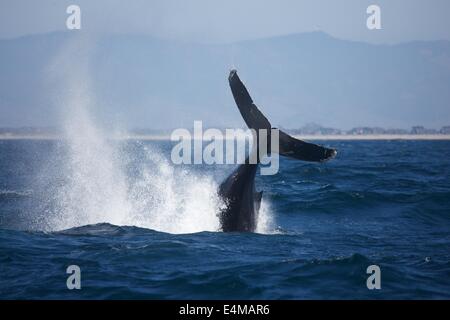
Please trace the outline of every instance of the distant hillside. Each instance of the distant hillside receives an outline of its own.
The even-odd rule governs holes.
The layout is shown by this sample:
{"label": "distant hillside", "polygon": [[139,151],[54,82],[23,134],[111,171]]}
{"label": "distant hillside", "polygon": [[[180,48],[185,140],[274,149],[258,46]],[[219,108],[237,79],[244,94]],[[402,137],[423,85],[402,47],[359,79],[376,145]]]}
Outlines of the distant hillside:
{"label": "distant hillside", "polygon": [[[242,122],[229,91],[227,81],[228,70],[235,66],[256,101],[274,124],[287,128],[298,128],[306,123],[315,122],[332,127],[348,128],[357,126],[410,127],[418,123],[430,127],[439,127],[450,123],[450,42],[443,41],[406,43],[397,45],[373,45],[335,39],[323,33],[314,32],[221,45],[207,45],[166,41],[145,36],[107,36],[97,39],[93,52],[91,75],[99,104],[95,111],[102,118],[121,121],[131,126],[160,128],[183,126],[190,127],[195,119],[203,120],[210,126],[242,126]],[[57,121],[52,90],[46,83],[46,68],[61,48],[74,37],[72,32],[32,36],[0,41],[0,126],[54,126]]]}

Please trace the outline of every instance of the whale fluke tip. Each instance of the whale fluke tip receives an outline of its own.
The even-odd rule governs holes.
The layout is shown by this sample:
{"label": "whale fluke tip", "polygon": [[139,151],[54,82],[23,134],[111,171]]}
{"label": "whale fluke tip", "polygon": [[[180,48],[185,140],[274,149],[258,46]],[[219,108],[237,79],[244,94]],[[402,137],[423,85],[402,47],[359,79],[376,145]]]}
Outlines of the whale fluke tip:
{"label": "whale fluke tip", "polygon": [[326,147],[325,151],[326,149],[325,154],[325,158],[320,162],[324,162],[332,159],[337,155],[337,150],[335,149],[327,149]]}
{"label": "whale fluke tip", "polygon": [[237,70],[233,68],[232,70],[231,68],[229,75],[229,79],[233,78],[237,73]]}

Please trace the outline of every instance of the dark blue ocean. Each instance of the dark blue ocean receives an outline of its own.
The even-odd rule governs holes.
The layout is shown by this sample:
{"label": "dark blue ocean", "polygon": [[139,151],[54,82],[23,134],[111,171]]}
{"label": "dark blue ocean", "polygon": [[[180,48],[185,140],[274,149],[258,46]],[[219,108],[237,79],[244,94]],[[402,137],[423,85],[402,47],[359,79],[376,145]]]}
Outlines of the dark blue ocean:
{"label": "dark blue ocean", "polygon": [[[450,141],[330,141],[318,142],[338,149],[338,157],[324,164],[308,163],[282,158],[278,175],[257,177],[257,188],[264,191],[261,217],[257,233],[217,233],[215,186],[234,168],[228,165],[216,166],[200,165],[179,167],[170,164],[170,142],[128,141],[115,145],[90,138],[90,145],[81,141],[25,140],[0,140],[0,299],[354,299],[450,299]],[[81,290],[68,290],[66,268],[75,264],[81,269]],[[376,264],[381,270],[381,289],[368,290],[366,268]]]}

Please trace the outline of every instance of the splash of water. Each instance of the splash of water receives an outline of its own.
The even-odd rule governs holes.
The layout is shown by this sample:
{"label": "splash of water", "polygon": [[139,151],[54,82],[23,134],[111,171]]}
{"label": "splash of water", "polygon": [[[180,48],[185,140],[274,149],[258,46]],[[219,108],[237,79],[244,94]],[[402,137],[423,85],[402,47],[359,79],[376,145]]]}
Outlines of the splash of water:
{"label": "splash of water", "polygon": [[[98,105],[90,89],[88,56],[91,50],[79,50],[90,45],[84,41],[74,41],[56,59],[50,70],[50,76],[63,86],[58,92],[58,105],[63,109],[62,120],[64,129],[63,152],[55,153],[49,167],[53,167],[52,162],[63,163],[62,168],[50,181],[51,189],[49,199],[52,203],[43,220],[39,222],[45,230],[59,230],[91,224],[106,223],[135,226],[173,233],[190,233],[204,231],[217,231],[219,227],[218,213],[223,205],[217,194],[217,183],[210,177],[174,166],[160,152],[147,145],[136,143],[134,150],[127,152],[125,146],[127,141],[107,139],[108,135],[93,119],[92,110]],[[267,203],[263,200],[257,231],[264,233],[272,226]],[[131,164],[134,174],[127,172]],[[135,157],[139,153],[144,154],[136,161]],[[79,53],[74,57],[73,52]]]}
{"label": "splash of water", "polygon": [[131,202],[133,206],[133,213],[129,218],[130,224],[172,233],[180,233],[206,231],[215,231],[219,229],[219,221],[217,214],[222,204],[217,194],[217,185],[212,178],[175,167],[157,152],[148,146],[143,146],[146,161],[141,163],[140,172],[137,179],[133,182],[129,193]]}
{"label": "splash of water", "polygon": [[261,202],[260,209],[259,209],[257,225],[256,230],[257,233],[266,234],[270,234],[277,233],[274,227],[274,222],[273,217],[271,213],[270,204],[268,201],[263,198]]}
{"label": "splash of water", "polygon": [[120,169],[120,162],[121,158],[113,144],[109,143],[102,131],[93,121],[90,111],[95,105],[95,97],[90,91],[91,85],[89,75],[89,57],[92,53],[92,47],[90,39],[80,37],[71,40],[60,52],[49,67],[48,72],[49,78],[57,89],[56,103],[60,112],[62,126],[64,130],[65,157],[56,157],[53,161],[65,161],[61,174],[64,182],[55,192],[55,209],[46,221],[49,229],[63,229],[69,227],[106,221],[118,225],[123,224],[131,209],[130,205],[127,201],[127,187],[125,177]]}

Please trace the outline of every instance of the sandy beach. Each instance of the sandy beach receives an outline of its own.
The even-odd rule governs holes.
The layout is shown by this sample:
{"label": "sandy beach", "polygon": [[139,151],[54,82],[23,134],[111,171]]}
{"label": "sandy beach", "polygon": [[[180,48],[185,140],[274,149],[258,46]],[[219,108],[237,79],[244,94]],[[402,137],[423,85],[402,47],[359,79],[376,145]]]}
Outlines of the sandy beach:
{"label": "sandy beach", "polygon": [[[416,135],[412,134],[400,135],[395,135],[386,134],[382,135],[294,135],[295,138],[303,140],[450,140],[450,135],[446,134],[430,134]],[[56,140],[63,139],[64,136],[48,134],[23,135],[0,134],[0,140]],[[141,135],[129,134],[131,135],[111,136],[111,139],[117,139],[158,141],[170,140],[170,135]]]}

